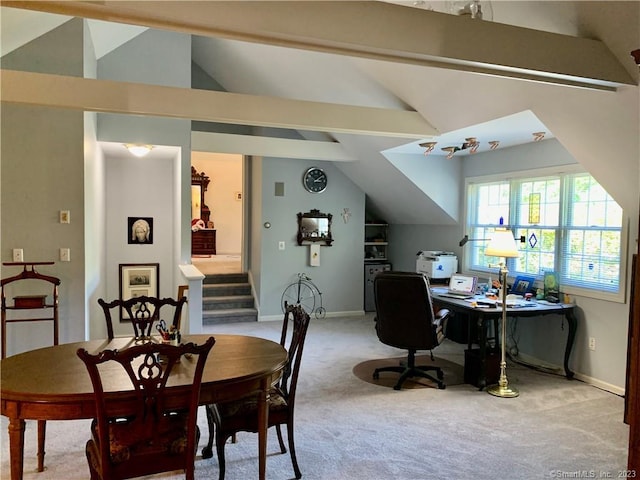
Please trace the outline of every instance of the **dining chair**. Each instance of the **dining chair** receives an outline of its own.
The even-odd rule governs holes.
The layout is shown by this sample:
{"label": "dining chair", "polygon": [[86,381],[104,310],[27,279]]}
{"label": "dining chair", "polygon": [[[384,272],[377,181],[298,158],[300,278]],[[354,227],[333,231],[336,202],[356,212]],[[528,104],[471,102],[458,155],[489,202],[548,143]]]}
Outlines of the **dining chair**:
{"label": "dining chair", "polygon": [[[285,313],[282,327],[280,344],[287,349],[288,362],[281,377],[268,393],[268,428],[275,425],[281,453],[287,452],[282,433],[281,426],[286,424],[289,451],[296,479],[300,479],[302,475],[297,462],[294,439],[294,412],[297,383],[300,370],[302,355],[310,318],[300,305],[285,305]],[[212,445],[215,436],[219,470],[219,480],[223,480],[225,476],[225,445],[229,437],[235,438],[236,432],[245,431],[254,433],[258,431],[258,395],[252,395],[233,401],[206,405],[210,436],[207,446],[203,448],[202,455],[205,459],[213,456]],[[289,322],[292,326],[289,330]]]}
{"label": "dining chair", "polygon": [[182,310],[187,300],[186,296],[181,296],[177,300],[172,298],[159,298],[147,296],[139,296],[124,300],[117,299],[108,303],[101,298],[97,300],[104,312],[107,329],[107,336],[109,340],[114,338],[112,311],[118,309],[118,318],[130,320],[134,330],[135,339],[145,339],[151,336],[153,324],[162,320],[160,314],[169,310],[169,307],[173,307],[173,312],[171,326],[179,332],[180,328]]}
{"label": "dining chair", "polygon": [[[196,345],[192,342],[178,346],[149,342],[140,344],[121,350],[105,350],[94,355],[81,348],[76,353],[84,363],[91,379],[95,398],[96,416],[91,425],[91,436],[86,445],[86,455],[92,480],[118,480],[183,469],[187,480],[194,480],[194,463],[199,437],[197,415],[203,369],[208,355],[215,342],[215,337],[210,337],[204,344]],[[184,387],[170,387],[168,380],[174,370],[188,381]],[[122,370],[122,376],[118,375],[119,366]]]}
{"label": "dining chair", "polygon": [[[415,358],[417,350],[430,350],[432,362],[434,359],[432,350],[442,342],[446,333],[446,324],[450,313],[448,309],[441,309],[434,312],[430,288],[427,277],[420,273],[387,271],[379,273],[374,279],[374,293],[376,309],[375,328],[378,338],[382,343],[408,351],[407,359],[400,364],[381,367],[374,370],[373,378],[378,380],[380,372],[395,372],[401,374],[393,389],[400,390],[406,378],[421,377],[429,379],[436,383],[439,389],[447,388],[443,381],[444,375],[442,369],[436,365],[416,365]],[[437,378],[431,375],[428,371],[435,371]]]}

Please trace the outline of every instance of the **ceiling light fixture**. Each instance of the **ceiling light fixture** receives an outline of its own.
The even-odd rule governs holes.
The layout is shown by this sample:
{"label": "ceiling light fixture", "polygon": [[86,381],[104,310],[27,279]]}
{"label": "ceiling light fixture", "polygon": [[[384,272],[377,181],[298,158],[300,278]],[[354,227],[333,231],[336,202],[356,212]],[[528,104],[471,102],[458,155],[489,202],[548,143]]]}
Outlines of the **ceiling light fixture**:
{"label": "ceiling light fixture", "polygon": [[424,153],[424,155],[428,155],[431,151],[432,152],[437,142],[423,142],[425,143],[420,143],[419,146],[424,148],[426,149]]}
{"label": "ceiling light fixture", "polygon": [[125,148],[131,153],[137,157],[144,157],[153,149],[153,145],[143,144],[124,144]]}
{"label": "ceiling light fixture", "polygon": [[546,132],[536,132],[532,134],[534,139],[534,142],[537,142],[543,140],[545,136]]}
{"label": "ceiling light fixture", "polygon": [[443,147],[441,150],[448,152],[447,159],[451,159],[457,151],[461,150],[459,147],[455,146],[450,146],[446,147]]}
{"label": "ceiling light fixture", "polygon": [[494,150],[498,148],[500,142],[498,141],[490,141],[488,142],[490,146],[490,150]]}
{"label": "ceiling light fixture", "polygon": [[463,149],[465,145],[467,145],[470,149],[470,154],[474,154],[476,153],[478,149],[480,144],[475,137],[470,137],[465,139],[466,143],[466,144],[463,144]]}
{"label": "ceiling light fixture", "polygon": [[461,146],[451,146],[443,147],[441,150],[448,152],[447,158],[451,159],[456,152],[469,149],[471,154],[476,153],[478,149],[480,143],[478,142],[476,137],[469,137],[465,138],[465,142],[463,142]]}

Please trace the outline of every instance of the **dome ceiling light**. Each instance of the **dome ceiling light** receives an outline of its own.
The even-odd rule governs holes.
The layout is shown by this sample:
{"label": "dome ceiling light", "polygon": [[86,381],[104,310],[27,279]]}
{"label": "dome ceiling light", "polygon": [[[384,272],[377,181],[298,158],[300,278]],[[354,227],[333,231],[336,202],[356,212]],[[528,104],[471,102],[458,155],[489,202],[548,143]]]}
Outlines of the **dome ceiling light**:
{"label": "dome ceiling light", "polygon": [[125,148],[131,153],[135,156],[140,158],[145,156],[153,149],[153,145],[143,144],[124,144]]}

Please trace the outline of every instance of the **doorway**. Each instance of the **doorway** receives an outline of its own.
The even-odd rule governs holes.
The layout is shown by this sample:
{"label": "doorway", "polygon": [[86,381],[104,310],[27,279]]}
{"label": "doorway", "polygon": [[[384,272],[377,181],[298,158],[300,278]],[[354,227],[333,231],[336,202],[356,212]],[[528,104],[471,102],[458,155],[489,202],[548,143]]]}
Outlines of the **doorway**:
{"label": "doorway", "polygon": [[207,206],[210,212],[208,228],[215,230],[215,253],[211,254],[196,255],[192,254],[192,262],[203,274],[239,273],[244,271],[244,245],[245,225],[244,204],[245,200],[243,175],[244,163],[244,156],[237,154],[232,154],[192,151],[191,164],[196,171],[209,177],[209,182],[204,194],[203,204]]}

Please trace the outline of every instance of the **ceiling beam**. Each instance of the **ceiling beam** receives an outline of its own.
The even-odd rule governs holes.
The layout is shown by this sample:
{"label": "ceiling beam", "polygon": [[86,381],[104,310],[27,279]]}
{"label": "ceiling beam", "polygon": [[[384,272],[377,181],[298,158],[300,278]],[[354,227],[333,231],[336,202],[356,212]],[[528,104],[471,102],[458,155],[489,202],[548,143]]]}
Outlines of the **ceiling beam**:
{"label": "ceiling beam", "polygon": [[234,124],[353,134],[376,135],[416,139],[437,135],[437,131],[417,112],[368,107],[344,105],[224,92],[82,78],[2,69],[0,73],[0,97],[3,102],[98,112],[119,113],[155,116]]}
{"label": "ceiling beam", "polygon": [[244,155],[312,160],[341,161],[355,161],[356,159],[345,151],[342,145],[336,142],[302,140],[246,135],[211,132],[191,132],[191,151],[197,151],[235,154],[242,151]]}
{"label": "ceiling beam", "polygon": [[139,25],[200,35],[226,38],[398,62],[417,64],[550,83],[606,90],[613,90],[622,85],[635,85],[635,81],[601,41],[546,32],[381,2],[363,1],[122,1],[71,1],[65,0],[25,1],[2,0],[5,6]]}

